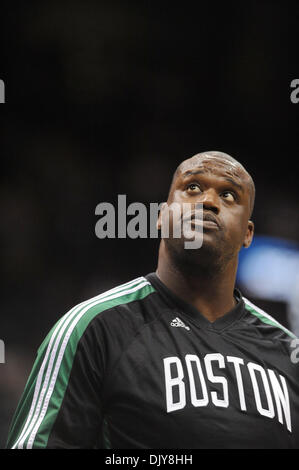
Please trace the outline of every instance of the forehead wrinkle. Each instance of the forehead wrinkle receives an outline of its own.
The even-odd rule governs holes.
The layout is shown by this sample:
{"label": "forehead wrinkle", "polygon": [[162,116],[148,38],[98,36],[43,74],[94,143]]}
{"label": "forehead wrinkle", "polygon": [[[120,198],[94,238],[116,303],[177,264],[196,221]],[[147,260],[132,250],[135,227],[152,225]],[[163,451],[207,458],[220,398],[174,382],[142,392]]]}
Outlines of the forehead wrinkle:
{"label": "forehead wrinkle", "polygon": [[184,178],[193,175],[200,174],[204,174],[206,173],[215,175],[226,178],[232,178],[230,179],[236,178],[240,181],[242,181],[242,179],[240,176],[240,172],[235,172],[230,170],[226,168],[222,169],[212,168],[204,168],[198,167],[197,169],[191,170],[187,170],[180,175]]}
{"label": "forehead wrinkle", "polygon": [[219,164],[224,166],[228,166],[236,169],[240,168],[242,166],[239,162],[230,159],[226,156],[210,155],[204,154],[204,156],[199,157],[198,160],[201,160],[204,164],[204,162],[209,163],[217,162]]}
{"label": "forehead wrinkle", "polygon": [[[226,171],[231,171],[232,174],[238,176],[239,170],[246,172],[246,171],[239,162],[234,163],[229,160],[214,156],[210,156],[202,157],[200,153],[200,156],[196,156],[184,161],[179,166],[177,170],[177,174],[182,173],[184,174],[187,171],[191,171],[195,168],[206,167],[208,170],[212,165],[212,171],[215,171],[216,168],[219,167],[226,169]],[[189,167],[188,169],[184,171],[185,167]]]}
{"label": "forehead wrinkle", "polygon": [[[236,187],[241,191],[244,192],[244,185],[242,185],[242,179],[238,177],[240,176],[235,175],[234,174],[232,179],[231,175],[232,176],[230,172],[226,172],[226,174],[224,175],[216,175],[219,176]],[[202,170],[198,170],[194,171],[187,171],[181,175],[184,179],[194,175],[208,173],[215,174],[215,172]],[[235,180],[237,176],[239,183]]]}

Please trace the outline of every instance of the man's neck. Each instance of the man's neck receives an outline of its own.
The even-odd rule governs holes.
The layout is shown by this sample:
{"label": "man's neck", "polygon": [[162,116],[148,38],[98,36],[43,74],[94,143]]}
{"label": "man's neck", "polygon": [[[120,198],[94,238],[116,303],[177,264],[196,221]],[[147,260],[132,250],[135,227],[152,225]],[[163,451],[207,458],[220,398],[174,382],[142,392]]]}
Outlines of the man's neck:
{"label": "man's neck", "polygon": [[231,261],[223,270],[214,273],[213,276],[207,276],[198,269],[196,276],[191,274],[187,274],[181,270],[168,259],[159,260],[158,267],[156,273],[159,278],[172,292],[183,300],[192,305],[206,318],[211,322],[213,322],[227,313],[237,304],[233,294],[234,289],[237,265],[236,260]]}

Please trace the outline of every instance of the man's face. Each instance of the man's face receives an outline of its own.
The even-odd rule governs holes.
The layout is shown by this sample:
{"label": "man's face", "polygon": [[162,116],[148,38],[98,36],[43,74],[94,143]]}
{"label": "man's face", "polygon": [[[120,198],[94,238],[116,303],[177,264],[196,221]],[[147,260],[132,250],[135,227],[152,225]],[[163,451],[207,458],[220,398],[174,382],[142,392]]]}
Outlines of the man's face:
{"label": "man's face", "polygon": [[[203,220],[202,224],[203,234],[203,246],[197,252],[212,252],[229,259],[237,255],[242,246],[249,246],[253,236],[253,223],[249,220],[252,194],[250,189],[249,176],[239,164],[228,160],[206,155],[201,157],[194,157],[182,163],[171,188],[167,204],[177,203],[181,205],[186,203],[190,204],[195,215],[195,203],[201,203],[203,207]],[[177,251],[182,249],[184,237],[180,239],[170,238],[165,242]],[[195,220],[191,224],[194,229],[199,222]]]}

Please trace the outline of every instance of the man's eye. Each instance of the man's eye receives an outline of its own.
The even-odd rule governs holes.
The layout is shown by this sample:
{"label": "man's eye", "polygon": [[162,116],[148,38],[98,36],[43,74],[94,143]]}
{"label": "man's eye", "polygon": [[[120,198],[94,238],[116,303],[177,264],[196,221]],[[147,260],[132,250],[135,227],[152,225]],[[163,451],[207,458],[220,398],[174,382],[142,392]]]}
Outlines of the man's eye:
{"label": "man's eye", "polygon": [[232,202],[235,200],[235,196],[234,193],[233,193],[229,191],[226,191],[222,193],[222,195],[227,201]]}
{"label": "man's eye", "polygon": [[193,192],[197,190],[201,191],[200,190],[200,186],[199,185],[195,183],[192,183],[187,186],[187,190],[193,191]]}

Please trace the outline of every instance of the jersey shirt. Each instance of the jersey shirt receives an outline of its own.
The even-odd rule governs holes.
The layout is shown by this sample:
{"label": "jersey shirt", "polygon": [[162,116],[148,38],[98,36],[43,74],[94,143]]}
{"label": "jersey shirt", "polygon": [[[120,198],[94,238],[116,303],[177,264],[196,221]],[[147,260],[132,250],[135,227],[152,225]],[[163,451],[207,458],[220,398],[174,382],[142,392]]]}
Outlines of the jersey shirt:
{"label": "jersey shirt", "polygon": [[212,324],[195,308],[179,298],[166,287],[155,274],[151,273],[115,288],[76,306],[58,321],[39,348],[37,358],[12,422],[7,448],[57,448],[71,449],[84,448],[141,449],[276,448],[291,449],[299,447],[299,394],[298,365],[290,360],[290,344],[294,336],[275,320],[243,297],[239,291],[235,290],[236,306]]}

